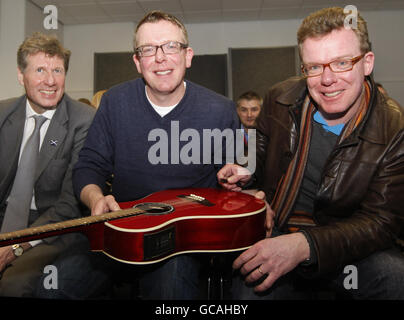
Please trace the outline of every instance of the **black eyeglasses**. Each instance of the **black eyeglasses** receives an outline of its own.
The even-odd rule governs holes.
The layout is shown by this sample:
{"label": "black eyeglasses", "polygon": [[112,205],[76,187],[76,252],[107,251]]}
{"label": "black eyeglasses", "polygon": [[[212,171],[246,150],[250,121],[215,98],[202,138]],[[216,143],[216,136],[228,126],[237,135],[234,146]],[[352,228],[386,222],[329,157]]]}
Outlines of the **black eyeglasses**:
{"label": "black eyeglasses", "polygon": [[135,52],[141,57],[148,57],[153,56],[157,53],[158,47],[159,49],[160,47],[164,54],[176,54],[180,52],[183,49],[188,47],[188,45],[175,41],[170,41],[160,45],[147,45],[141,46],[135,49]]}
{"label": "black eyeglasses", "polygon": [[327,66],[331,69],[330,70],[336,73],[346,72],[352,70],[354,65],[362,59],[366,55],[364,54],[353,58],[343,59],[338,59],[330,62],[326,64],[302,64],[301,68],[302,72],[305,77],[312,77],[321,75]]}

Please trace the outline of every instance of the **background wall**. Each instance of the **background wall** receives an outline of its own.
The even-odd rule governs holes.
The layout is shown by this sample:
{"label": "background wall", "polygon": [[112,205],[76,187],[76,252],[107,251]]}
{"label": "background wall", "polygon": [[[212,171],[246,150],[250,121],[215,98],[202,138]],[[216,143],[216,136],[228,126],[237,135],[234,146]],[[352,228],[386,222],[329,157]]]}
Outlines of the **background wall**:
{"label": "background wall", "polygon": [[[106,52],[126,52],[132,50],[132,40],[135,23],[111,23],[104,24],[64,26],[60,23],[57,32],[66,47],[72,51],[71,62],[66,84],[66,91],[75,98],[92,98],[94,83],[94,54]],[[301,21],[300,19],[287,20],[229,22],[186,25],[189,33],[190,43],[197,55],[212,54],[227,54],[230,48],[255,48],[296,46],[296,32]],[[367,21],[371,40],[376,57],[375,80],[382,83],[392,96],[404,106],[404,43],[402,35],[404,30],[404,10],[393,11],[361,12]],[[21,94],[22,90],[16,79],[16,51],[25,36],[36,30],[44,31],[42,24],[44,15],[39,8],[23,0],[0,0],[0,59],[2,66],[2,71],[0,77],[0,100]]]}
{"label": "background wall", "polygon": [[386,12],[379,16],[376,12],[371,12],[364,14],[364,18],[368,20],[368,29],[376,59],[374,73],[374,77],[376,81],[382,83],[392,97],[398,101],[402,105],[404,105],[404,35],[404,11],[397,11],[393,12]]}
{"label": "background wall", "polygon": [[[192,24],[186,25],[189,34],[190,44],[197,55],[210,54],[227,54],[230,48],[247,48],[296,46],[296,32],[301,22],[301,20],[290,20],[257,21],[213,23],[205,24]],[[91,97],[93,93],[93,60],[95,52],[119,52],[132,50],[132,42],[134,23],[114,23],[108,24],[69,26],[65,26],[64,31],[65,45],[73,51],[70,73],[67,82],[67,91],[74,97]],[[376,67],[374,73],[376,81],[381,82],[394,98],[404,105],[404,45],[402,38],[404,30],[404,11],[386,11],[382,12],[362,12],[363,16],[367,20],[369,32],[376,58]]]}
{"label": "background wall", "polygon": [[123,52],[132,50],[132,38],[134,27],[134,23],[113,23],[109,24],[80,25],[76,26],[65,26],[64,41],[65,46],[71,50],[72,54],[70,62],[69,72],[66,83],[66,90],[73,98],[87,98],[91,100],[93,94],[94,80],[94,53],[111,52]]}
{"label": "background wall", "polygon": [[10,0],[0,0],[0,60],[1,64],[0,87],[0,99],[3,99],[15,96],[20,95],[23,91],[17,81],[16,62],[16,52],[18,47],[25,37],[25,6],[23,2]]}

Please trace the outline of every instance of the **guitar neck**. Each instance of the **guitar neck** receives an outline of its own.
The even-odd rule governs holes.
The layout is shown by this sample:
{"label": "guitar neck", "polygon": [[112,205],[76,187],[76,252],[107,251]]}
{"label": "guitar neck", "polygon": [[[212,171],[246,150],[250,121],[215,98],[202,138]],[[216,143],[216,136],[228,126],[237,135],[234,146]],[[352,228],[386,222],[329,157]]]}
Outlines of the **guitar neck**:
{"label": "guitar neck", "polygon": [[79,232],[85,230],[93,225],[113,220],[136,215],[142,214],[145,212],[136,208],[127,209],[111,212],[96,216],[91,216],[69,220],[61,222],[28,228],[16,231],[4,233],[0,233],[0,247],[6,246],[12,244],[35,240],[41,239],[57,235],[74,232]]}

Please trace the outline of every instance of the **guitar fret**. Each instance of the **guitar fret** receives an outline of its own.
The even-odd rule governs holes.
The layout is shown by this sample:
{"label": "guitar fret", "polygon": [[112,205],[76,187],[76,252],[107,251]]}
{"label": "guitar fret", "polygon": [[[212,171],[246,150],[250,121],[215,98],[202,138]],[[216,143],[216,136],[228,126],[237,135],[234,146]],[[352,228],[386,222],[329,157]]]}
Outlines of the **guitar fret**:
{"label": "guitar fret", "polygon": [[83,226],[87,226],[92,224],[104,222],[111,220],[137,215],[145,213],[144,211],[135,208],[132,208],[111,212],[96,216],[91,216],[74,219],[41,226],[32,227],[21,230],[0,234],[0,241],[12,240],[30,236],[34,236],[39,235],[46,233]]}

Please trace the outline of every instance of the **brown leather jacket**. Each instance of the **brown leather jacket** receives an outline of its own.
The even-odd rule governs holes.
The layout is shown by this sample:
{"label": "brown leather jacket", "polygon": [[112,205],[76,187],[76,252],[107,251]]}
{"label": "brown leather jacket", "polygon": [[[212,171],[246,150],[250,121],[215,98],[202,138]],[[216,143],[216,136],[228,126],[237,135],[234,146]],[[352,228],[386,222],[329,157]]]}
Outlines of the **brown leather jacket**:
{"label": "brown leather jacket", "polygon": [[[316,272],[322,274],[339,270],[345,266],[376,251],[392,247],[403,227],[404,215],[404,111],[402,107],[375,89],[371,89],[369,107],[363,119],[351,134],[337,144],[329,156],[323,170],[322,178],[317,190],[313,215],[317,226],[306,229],[316,253],[318,262]],[[265,192],[276,213],[275,222],[280,230],[284,227],[288,216],[292,211],[293,203],[296,198],[302,174],[297,174],[295,168],[291,168],[294,157],[301,143],[309,143],[309,139],[301,139],[304,120],[302,115],[303,103],[307,96],[306,81],[301,78],[291,78],[272,87],[265,98],[263,111],[257,120],[257,168],[255,176]],[[288,200],[280,203],[276,201],[280,193],[288,194]],[[371,88],[376,88],[372,78],[366,78]],[[288,174],[291,182],[285,183]]]}

